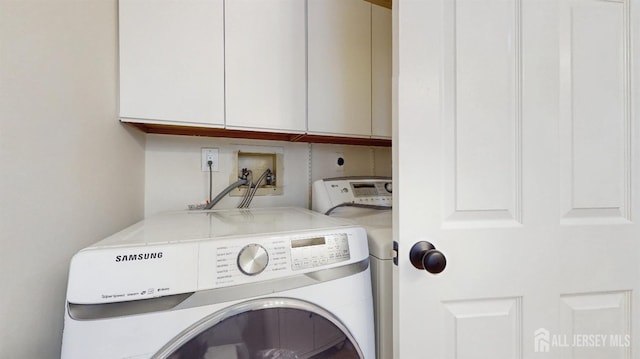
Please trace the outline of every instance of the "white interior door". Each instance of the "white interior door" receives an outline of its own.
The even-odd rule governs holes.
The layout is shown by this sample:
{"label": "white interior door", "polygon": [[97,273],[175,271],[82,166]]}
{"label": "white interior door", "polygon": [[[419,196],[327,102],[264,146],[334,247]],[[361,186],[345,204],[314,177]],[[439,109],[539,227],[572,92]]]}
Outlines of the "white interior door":
{"label": "white interior door", "polygon": [[[394,237],[399,243],[399,262],[394,273],[395,358],[471,358],[475,359],[554,358],[640,358],[640,299],[640,228],[637,217],[640,212],[640,147],[639,95],[640,43],[640,1],[634,0],[399,0],[394,2],[394,186]],[[408,256],[413,245],[421,241],[431,242],[446,258],[446,267],[438,275],[414,268]],[[437,252],[430,252],[432,263],[437,266]]]}

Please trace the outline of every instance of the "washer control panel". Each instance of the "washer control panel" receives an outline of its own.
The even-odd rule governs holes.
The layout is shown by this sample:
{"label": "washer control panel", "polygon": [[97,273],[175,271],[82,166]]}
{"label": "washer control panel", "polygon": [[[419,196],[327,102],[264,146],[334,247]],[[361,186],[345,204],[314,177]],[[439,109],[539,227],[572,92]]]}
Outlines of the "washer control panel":
{"label": "washer control panel", "polygon": [[348,240],[347,234],[342,233],[332,235],[316,237],[304,238],[295,239],[291,240],[291,247],[292,269],[295,271],[345,261],[350,259],[350,254]]}
{"label": "washer control panel", "polygon": [[[94,304],[123,302],[230,287],[256,284],[262,292],[290,286],[305,285],[332,278],[334,273],[354,276],[356,268],[362,269],[369,256],[366,228],[341,219],[329,217],[301,208],[265,208],[250,210],[192,211],[178,211],[149,218],[78,252],[70,262],[67,301],[76,304]],[[236,289],[249,295],[255,288],[242,287]],[[220,290],[222,297],[230,292]]]}
{"label": "washer control panel", "polygon": [[351,260],[353,255],[350,245],[349,239],[353,234],[341,232],[302,235],[285,238],[255,238],[249,241],[236,240],[225,243],[213,242],[202,245],[200,249],[200,263],[207,269],[201,270],[200,280],[218,286],[234,285],[273,278],[316,270],[328,265]]}
{"label": "washer control panel", "polygon": [[269,260],[269,256],[266,250],[259,244],[252,243],[242,248],[237,258],[237,265],[241,272],[247,275],[256,275],[262,272],[267,267]]}
{"label": "washer control panel", "polygon": [[288,241],[284,239],[276,239],[268,241],[262,241],[258,244],[256,240],[247,243],[231,241],[225,244],[220,244],[212,242],[200,247],[200,263],[207,263],[207,270],[201,271],[201,275],[212,279],[200,279],[208,282],[212,281],[217,286],[232,285],[246,282],[248,278],[253,277],[276,276],[280,273],[286,272],[290,267],[290,255],[288,249]]}

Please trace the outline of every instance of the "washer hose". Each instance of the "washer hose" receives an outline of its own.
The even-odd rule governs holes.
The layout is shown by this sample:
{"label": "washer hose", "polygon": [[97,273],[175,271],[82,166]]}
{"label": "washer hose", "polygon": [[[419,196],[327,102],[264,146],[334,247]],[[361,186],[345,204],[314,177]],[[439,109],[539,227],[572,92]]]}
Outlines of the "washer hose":
{"label": "washer hose", "polygon": [[211,201],[205,208],[206,210],[211,209],[225,196],[231,191],[236,188],[242,185],[247,184],[247,180],[243,179],[242,179],[230,185],[222,191],[213,199]]}

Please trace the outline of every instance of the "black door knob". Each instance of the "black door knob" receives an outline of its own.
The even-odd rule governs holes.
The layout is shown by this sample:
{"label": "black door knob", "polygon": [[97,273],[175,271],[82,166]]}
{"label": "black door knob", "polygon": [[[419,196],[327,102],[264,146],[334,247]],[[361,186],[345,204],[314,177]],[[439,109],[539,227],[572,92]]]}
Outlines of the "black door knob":
{"label": "black door knob", "polygon": [[446,266],[446,257],[430,243],[425,241],[420,241],[413,245],[410,251],[410,260],[414,267],[418,269],[423,269],[431,273],[436,274],[442,272]]}

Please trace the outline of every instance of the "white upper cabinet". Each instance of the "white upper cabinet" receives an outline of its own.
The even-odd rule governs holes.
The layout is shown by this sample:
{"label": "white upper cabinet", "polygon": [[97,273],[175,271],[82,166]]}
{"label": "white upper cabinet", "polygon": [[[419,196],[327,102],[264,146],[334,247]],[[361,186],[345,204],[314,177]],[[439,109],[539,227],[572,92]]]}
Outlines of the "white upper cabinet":
{"label": "white upper cabinet", "polygon": [[119,0],[120,92],[120,117],[122,121],[148,124],[231,129],[354,137],[391,138],[391,11],[361,0]]}
{"label": "white upper cabinet", "polygon": [[223,0],[119,0],[120,83],[120,116],[124,121],[178,124],[196,124],[200,126],[224,127],[224,55]]}
{"label": "white upper cabinet", "polygon": [[304,132],[306,128],[306,65],[305,2],[298,0],[276,0],[266,1],[244,0],[227,0],[225,5],[226,77],[226,123],[228,128],[243,128],[289,132]]}
{"label": "white upper cabinet", "polygon": [[372,137],[390,138],[392,134],[391,118],[392,114],[392,14],[390,9],[374,5],[372,8],[372,56]]}
{"label": "white upper cabinet", "polygon": [[308,132],[313,133],[359,136],[371,136],[371,4],[361,0],[308,0]]}

